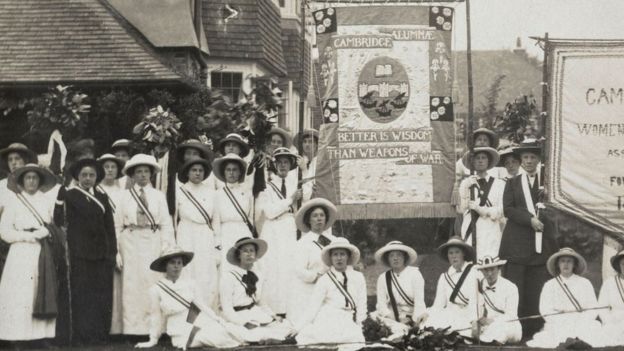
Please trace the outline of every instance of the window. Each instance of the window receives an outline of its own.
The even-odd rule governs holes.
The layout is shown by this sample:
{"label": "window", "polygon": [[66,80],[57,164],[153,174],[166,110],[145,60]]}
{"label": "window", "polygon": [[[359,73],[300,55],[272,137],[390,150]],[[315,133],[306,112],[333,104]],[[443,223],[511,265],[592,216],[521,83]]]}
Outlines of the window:
{"label": "window", "polygon": [[224,95],[229,96],[232,102],[237,102],[239,97],[240,92],[242,83],[242,73],[236,72],[211,72],[211,87],[222,91]]}
{"label": "window", "polygon": [[282,8],[286,7],[285,6],[285,0],[279,0],[278,3],[279,1],[279,6]]}

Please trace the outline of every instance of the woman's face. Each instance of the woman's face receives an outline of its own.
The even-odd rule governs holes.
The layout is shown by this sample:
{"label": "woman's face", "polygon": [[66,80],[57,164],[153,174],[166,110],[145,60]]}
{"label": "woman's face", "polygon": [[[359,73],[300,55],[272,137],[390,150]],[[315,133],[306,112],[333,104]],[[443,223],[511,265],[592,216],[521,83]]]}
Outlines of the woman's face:
{"label": "woman's face", "polygon": [[489,137],[486,134],[480,133],[476,135],[474,139],[474,147],[490,147],[490,141]]}
{"label": "woman's face", "polygon": [[251,244],[246,244],[240,247],[239,250],[239,260],[241,264],[241,266],[245,266],[248,267],[254,264],[256,260],[257,249],[256,251],[256,246],[257,245],[249,243]]}
{"label": "woman's face", "polygon": [[89,189],[95,186],[96,185],[97,175],[96,169],[94,167],[86,166],[88,167],[83,167],[78,174],[78,182],[81,188],[85,189]]}
{"label": "woman's face", "polygon": [[200,164],[194,164],[189,168],[188,173],[188,178],[191,183],[195,184],[199,184],[205,179],[204,174],[205,176],[205,171],[204,167]]}
{"label": "woman's face", "polygon": [[488,156],[485,153],[481,152],[473,156],[473,164],[474,170],[478,172],[482,172],[487,171],[489,160]]}
{"label": "woman's face", "polygon": [[166,268],[166,273],[167,277],[173,280],[177,280],[180,276],[183,268],[184,267],[183,260],[181,257],[173,257],[167,261]]}
{"label": "woman's face", "polygon": [[197,158],[201,158],[201,154],[199,150],[192,148],[186,148],[183,155],[183,162],[185,163],[193,159]]}
{"label": "woman's face", "polygon": [[559,269],[560,274],[564,276],[569,276],[573,274],[574,268],[576,263],[576,259],[574,257],[566,256],[562,256],[564,257],[560,257],[557,261],[557,265]]}
{"label": "woman's face", "polygon": [[122,160],[127,162],[130,158],[130,156],[128,150],[124,149],[119,149],[113,153],[118,158],[122,159]]}
{"label": "woman's face", "polygon": [[241,150],[242,152],[240,145],[237,143],[233,141],[229,141],[225,143],[223,147],[224,154],[234,153],[235,154],[240,156]]}
{"label": "woman's face", "polygon": [[139,185],[141,187],[147,186],[149,184],[151,176],[151,169],[149,166],[143,165],[139,165],[134,168],[134,171],[132,177],[135,183]]}
{"label": "woman's face", "polygon": [[332,265],[337,271],[341,272],[345,270],[346,270],[348,263],[350,255],[349,251],[345,249],[332,249],[330,253],[330,254]]}
{"label": "woman's face", "polygon": [[38,190],[40,182],[40,177],[38,173],[33,171],[28,171],[30,172],[26,172],[23,176],[23,187],[26,192],[30,194],[33,194]]}
{"label": "woman's face", "polygon": [[7,155],[7,163],[9,171],[12,172],[19,168],[24,166],[25,165],[25,161],[21,154],[17,152],[12,152]]}
{"label": "woman's face", "polygon": [[310,226],[312,231],[318,233],[322,233],[326,224],[327,219],[324,210],[321,208],[314,208],[310,214]]}
{"label": "woman's face", "polygon": [[513,175],[517,174],[518,171],[520,166],[520,161],[515,157],[509,156],[505,158],[504,166],[509,174]]}
{"label": "woman's face", "polygon": [[283,137],[277,134],[272,134],[269,140],[268,146],[268,150],[271,154],[276,148],[284,146],[284,142]]}
{"label": "woman's face", "polygon": [[401,269],[405,267],[406,265],[406,260],[405,253],[401,251],[390,251],[387,255],[387,259],[390,267],[394,269]]}
{"label": "woman's face", "polygon": [[531,152],[525,152],[521,154],[521,162],[522,166],[528,173],[532,173],[536,172],[540,159],[537,155]]}
{"label": "woman's face", "polygon": [[302,143],[303,153],[306,155],[311,158],[315,156],[316,154],[317,148],[318,148],[316,140],[313,136],[305,136]]}
{"label": "woman's face", "polygon": [[277,175],[282,178],[286,177],[290,171],[291,163],[291,159],[288,157],[283,157],[285,156],[280,157],[278,156],[275,162],[276,169],[277,171]]}
{"label": "woman's face", "polygon": [[447,256],[450,264],[454,266],[462,266],[465,260],[464,257],[464,253],[462,249],[458,247],[450,247],[447,252]]}
{"label": "woman's face", "polygon": [[102,166],[104,170],[104,179],[107,180],[115,180],[117,177],[119,170],[117,163],[113,161],[105,161]]}
{"label": "woman's face", "polygon": [[229,162],[225,165],[224,170],[224,176],[227,183],[231,184],[238,183],[241,177],[242,171],[241,173],[240,165],[237,163],[233,162]]}

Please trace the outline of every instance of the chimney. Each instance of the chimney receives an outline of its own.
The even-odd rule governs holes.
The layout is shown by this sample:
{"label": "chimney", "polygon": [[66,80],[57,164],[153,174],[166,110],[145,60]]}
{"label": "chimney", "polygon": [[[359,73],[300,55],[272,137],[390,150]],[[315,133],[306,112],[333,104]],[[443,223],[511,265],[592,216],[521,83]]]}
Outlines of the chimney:
{"label": "chimney", "polygon": [[528,56],[526,51],[522,46],[521,38],[519,37],[517,37],[516,42],[516,46],[513,50],[514,54],[518,55],[524,58],[527,58]]}

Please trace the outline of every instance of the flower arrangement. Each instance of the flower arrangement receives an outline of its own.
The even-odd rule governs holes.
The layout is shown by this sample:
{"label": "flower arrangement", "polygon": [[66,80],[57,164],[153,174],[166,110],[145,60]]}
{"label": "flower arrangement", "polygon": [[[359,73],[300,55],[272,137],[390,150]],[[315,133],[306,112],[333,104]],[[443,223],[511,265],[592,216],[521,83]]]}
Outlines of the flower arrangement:
{"label": "flower arrangement", "polygon": [[84,103],[88,97],[87,95],[73,90],[71,86],[66,86],[58,85],[44,93],[42,97],[30,99],[27,104],[33,107],[27,111],[28,121],[31,127],[31,131],[48,131],[58,130],[63,134],[69,133],[84,126],[86,118],[90,111],[91,105]]}
{"label": "flower arrangement", "polygon": [[392,343],[393,346],[401,350],[411,351],[412,350],[434,350],[439,351],[456,350],[460,345],[465,344],[465,339],[456,331],[451,331],[449,327],[438,329],[431,327],[420,328],[417,326],[413,326],[399,343]]}
{"label": "flower arrangement", "polygon": [[135,141],[141,148],[143,152],[150,153],[157,157],[160,157],[173,148],[176,144],[180,135],[179,131],[182,123],[178,119],[175,114],[168,109],[166,111],[162,106],[158,106],[150,109],[139,123],[133,129],[133,133],[135,137]]}
{"label": "flower arrangement", "polygon": [[362,329],[366,342],[376,342],[388,337],[392,334],[390,329],[378,318],[374,318],[369,315],[362,323]]}

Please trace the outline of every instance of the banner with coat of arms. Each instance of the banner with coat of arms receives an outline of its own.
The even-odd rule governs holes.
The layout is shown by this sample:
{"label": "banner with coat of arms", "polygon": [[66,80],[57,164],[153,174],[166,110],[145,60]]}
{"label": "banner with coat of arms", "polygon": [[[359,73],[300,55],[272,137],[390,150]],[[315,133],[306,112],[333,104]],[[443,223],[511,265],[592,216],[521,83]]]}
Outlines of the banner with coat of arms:
{"label": "banner with coat of arms", "polygon": [[426,217],[449,217],[454,215],[450,202],[454,179],[454,127],[452,90],[453,74],[451,48],[453,9],[449,7],[404,5],[400,6],[360,6],[328,7],[313,12],[316,28],[316,39],[319,55],[316,71],[323,116],[320,135],[316,177],[316,196],[327,198],[338,205],[340,218],[356,219]]}

